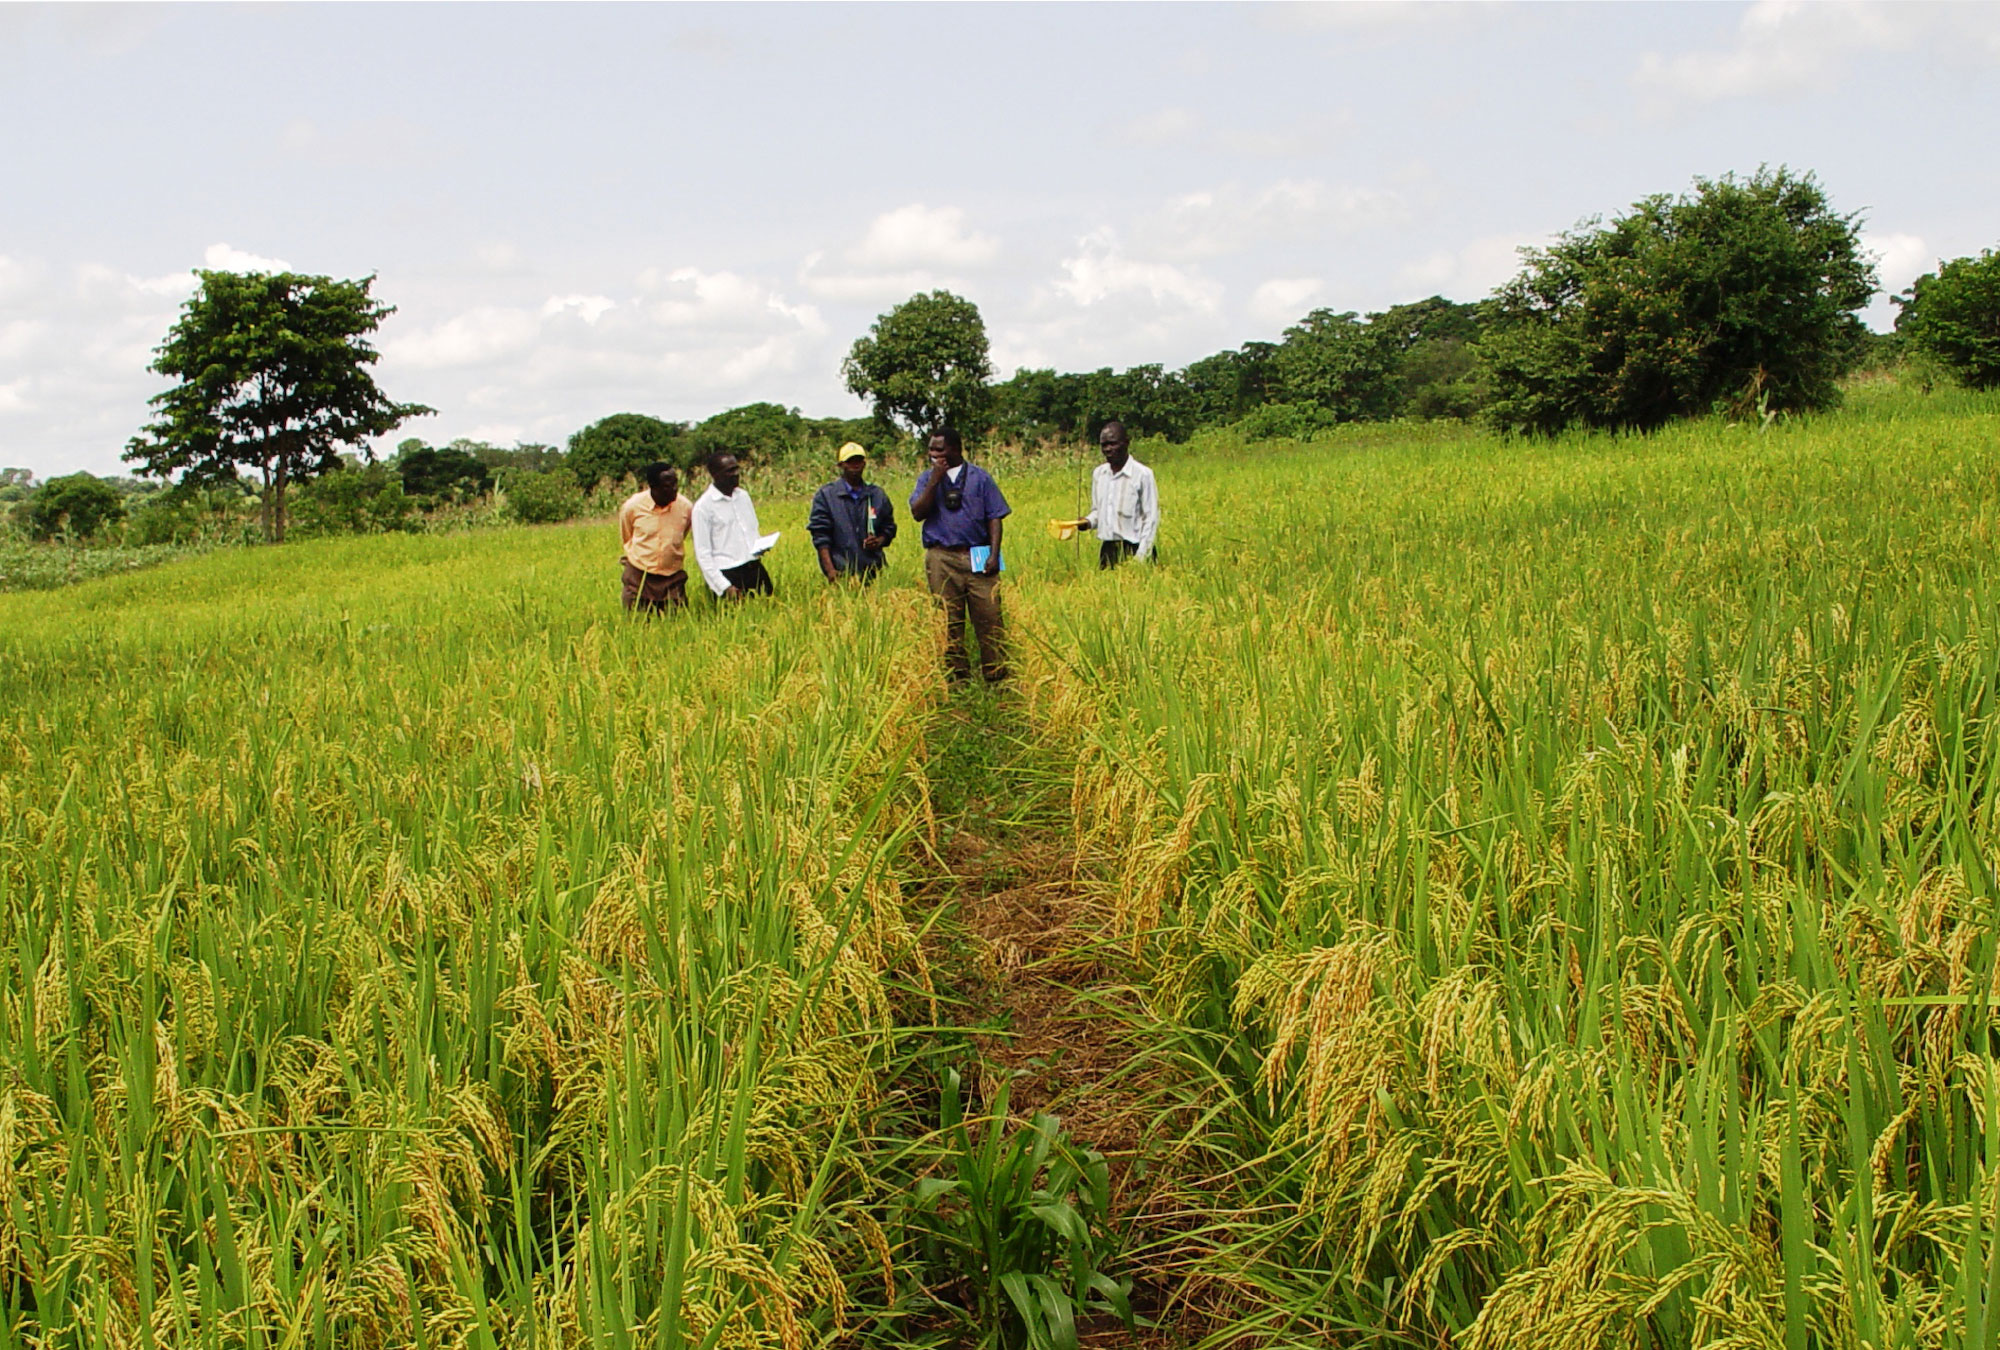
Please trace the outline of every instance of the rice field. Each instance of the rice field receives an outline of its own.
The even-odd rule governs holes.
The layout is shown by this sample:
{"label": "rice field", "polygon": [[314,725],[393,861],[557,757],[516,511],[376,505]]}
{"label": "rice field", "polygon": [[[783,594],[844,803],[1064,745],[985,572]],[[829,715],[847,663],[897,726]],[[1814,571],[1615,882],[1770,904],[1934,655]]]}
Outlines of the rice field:
{"label": "rice field", "polygon": [[[1074,511],[1072,469],[1014,470],[1008,598],[1021,678],[998,698],[945,689],[911,538],[872,592],[823,588],[796,534],[777,553],[775,603],[633,624],[618,613],[609,525],[350,539],[221,553],[50,593],[0,595],[0,1342],[44,1346],[1066,1345],[1061,1305],[1147,1293],[1155,1329],[1084,1325],[1092,1345],[1987,1347],[2000,1321],[2000,1089],[1993,1032],[2000,774],[2000,401],[1885,389],[1814,422],[1519,444],[1438,428],[1376,428],[1306,445],[1138,448],[1161,473],[1167,564],[1109,574],[1034,526]],[[1150,1122],[1121,1212],[1103,1219],[1102,1161],[1052,1121],[983,1122],[952,986],[954,916],[935,902],[939,755],[948,716],[984,718],[994,742],[1061,774],[1079,899],[1119,955],[1131,1064],[1107,1085]],[[960,1283],[1040,1269],[952,1318],[945,1264]],[[796,530],[804,502],[759,499],[766,527]],[[1066,1213],[1101,1237],[1089,1271],[1078,1256]]]}

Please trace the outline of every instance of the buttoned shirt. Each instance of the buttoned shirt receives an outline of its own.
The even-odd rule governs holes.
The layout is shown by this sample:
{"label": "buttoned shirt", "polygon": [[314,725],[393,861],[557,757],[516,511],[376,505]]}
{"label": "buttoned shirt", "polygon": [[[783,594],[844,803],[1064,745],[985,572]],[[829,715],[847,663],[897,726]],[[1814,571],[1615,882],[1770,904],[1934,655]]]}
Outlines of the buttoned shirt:
{"label": "buttoned shirt", "polygon": [[1115,472],[1108,463],[1100,463],[1092,473],[1091,518],[1098,538],[1105,542],[1124,541],[1137,545],[1136,557],[1149,557],[1157,535],[1160,518],[1156,481],[1152,470],[1128,455],[1125,464]]}
{"label": "buttoned shirt", "polygon": [[716,596],[724,595],[732,584],[722,573],[754,560],[759,531],[755,510],[748,493],[739,486],[734,493],[726,496],[712,485],[694,503],[692,514],[697,563],[707,584]]}
{"label": "buttoned shirt", "polygon": [[[967,463],[947,472],[946,482],[934,500],[934,512],[923,522],[922,541],[926,547],[966,548],[989,545],[988,521],[1006,517],[1012,511],[991,476],[978,466]],[[936,470],[927,470],[919,479],[910,499],[912,512]],[[945,493],[952,486],[958,486],[964,494],[959,510],[950,510],[945,503]]]}
{"label": "buttoned shirt", "polygon": [[685,541],[691,529],[693,505],[683,494],[664,506],[657,505],[649,489],[643,489],[630,497],[621,505],[618,516],[624,559],[643,572],[664,577],[683,570]]}

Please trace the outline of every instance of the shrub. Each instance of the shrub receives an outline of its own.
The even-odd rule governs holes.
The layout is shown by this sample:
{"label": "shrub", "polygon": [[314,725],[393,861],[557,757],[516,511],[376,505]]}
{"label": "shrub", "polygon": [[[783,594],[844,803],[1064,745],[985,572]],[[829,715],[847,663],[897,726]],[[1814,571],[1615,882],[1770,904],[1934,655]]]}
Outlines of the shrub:
{"label": "shrub", "polygon": [[76,539],[94,537],[106,526],[123,519],[124,507],[120,494],[114,486],[86,472],[50,479],[38,489],[30,505],[27,522],[30,532],[37,538],[47,540],[62,534]]}
{"label": "shrub", "polygon": [[298,490],[291,525],[302,537],[413,531],[417,527],[418,503],[407,495],[400,479],[383,464],[372,464],[359,468],[344,468],[312,480]]}
{"label": "shrub", "polygon": [[1698,183],[1692,197],[1649,196],[1609,226],[1583,226],[1547,249],[1529,250],[1523,272],[1496,292],[1492,328],[1478,345],[1492,375],[1492,417],[1503,430],[1549,435],[1574,424],[1603,428],[1653,429],[1673,418],[1720,410],[1771,413],[1822,408],[1839,401],[1838,380],[1855,357],[1859,310],[1875,292],[1875,272],[1860,251],[1858,216],[1835,214],[1817,181],[1780,170]]}
{"label": "shrub", "polygon": [[503,478],[506,513],[513,520],[527,524],[552,523],[574,519],[583,513],[586,505],[584,494],[570,472],[558,470],[544,473],[512,473]]}
{"label": "shrub", "polygon": [[2000,387],[2000,251],[1986,250],[1976,258],[1965,257],[1942,263],[1937,273],[1921,276],[1909,290],[1894,299],[1899,308],[1896,330],[1915,351],[1935,359],[1963,383],[1976,390]]}
{"label": "shrub", "polygon": [[435,501],[461,502],[491,490],[494,477],[487,466],[473,454],[458,446],[432,448],[419,443],[398,455],[394,465],[405,492],[412,496]]}
{"label": "shrub", "polygon": [[1246,442],[1286,439],[1307,440],[1316,430],[1334,423],[1335,418],[1320,408],[1286,403],[1272,403],[1256,408],[1233,424],[1230,428]]}

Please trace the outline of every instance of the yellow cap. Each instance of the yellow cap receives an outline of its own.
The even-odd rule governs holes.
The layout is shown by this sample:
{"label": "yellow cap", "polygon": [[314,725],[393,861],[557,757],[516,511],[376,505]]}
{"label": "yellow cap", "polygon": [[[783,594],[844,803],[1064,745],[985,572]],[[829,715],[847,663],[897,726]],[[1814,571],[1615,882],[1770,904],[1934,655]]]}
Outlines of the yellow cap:
{"label": "yellow cap", "polygon": [[857,443],[847,442],[841,446],[837,454],[836,463],[844,463],[857,459],[866,459],[867,453],[864,447]]}

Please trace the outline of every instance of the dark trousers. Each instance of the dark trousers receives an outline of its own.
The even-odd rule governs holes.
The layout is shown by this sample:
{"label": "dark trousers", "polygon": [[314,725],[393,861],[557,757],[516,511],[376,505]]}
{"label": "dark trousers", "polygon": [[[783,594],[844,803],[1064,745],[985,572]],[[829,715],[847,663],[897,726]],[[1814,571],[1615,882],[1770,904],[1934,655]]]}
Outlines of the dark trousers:
{"label": "dark trousers", "polygon": [[964,626],[969,614],[979,646],[982,674],[990,683],[1008,679],[1005,644],[997,586],[999,578],[972,571],[966,548],[929,547],[925,553],[926,578],[930,591],[942,604],[946,625],[946,666],[952,677],[961,679],[969,676],[969,663],[964,638]]}
{"label": "dark trousers", "polygon": [[[1118,539],[1101,542],[1099,564],[1101,570],[1113,568],[1136,556],[1139,546],[1131,541]],[[1158,553],[1157,546],[1148,557],[1153,560],[1157,560]]]}
{"label": "dark trousers", "polygon": [[770,595],[774,593],[773,583],[761,559],[754,559],[735,568],[723,569],[723,576],[746,596],[755,594]]}
{"label": "dark trousers", "polygon": [[663,613],[668,609],[684,607],[687,603],[685,569],[666,574],[650,574],[626,561],[623,565],[622,599],[625,610],[648,614]]}

